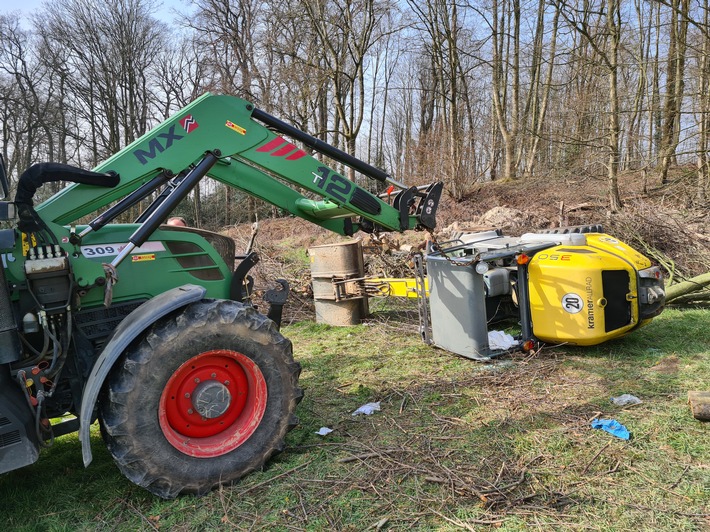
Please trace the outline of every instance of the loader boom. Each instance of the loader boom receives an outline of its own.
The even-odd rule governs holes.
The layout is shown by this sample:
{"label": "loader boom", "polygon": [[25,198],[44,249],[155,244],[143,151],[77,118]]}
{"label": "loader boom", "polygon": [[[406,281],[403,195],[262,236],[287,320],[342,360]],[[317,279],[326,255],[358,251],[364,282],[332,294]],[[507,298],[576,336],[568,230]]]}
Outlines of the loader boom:
{"label": "loader boom", "polygon": [[[110,189],[74,184],[35,208],[42,218],[60,225],[70,224],[129,195],[157,178],[176,176],[199,164],[207,153],[218,154],[218,160],[207,172],[208,176],[276,206],[290,213],[340,234],[351,234],[358,230],[399,231],[418,228],[433,229],[442,183],[436,183],[423,187],[406,187],[394,181],[384,172],[284,123],[241,99],[229,96],[206,94],[95,168],[97,172],[114,172],[122,176],[119,185]],[[357,170],[369,178],[382,182],[389,181],[400,188],[390,204],[282,137],[278,133],[286,134],[313,149]]]}

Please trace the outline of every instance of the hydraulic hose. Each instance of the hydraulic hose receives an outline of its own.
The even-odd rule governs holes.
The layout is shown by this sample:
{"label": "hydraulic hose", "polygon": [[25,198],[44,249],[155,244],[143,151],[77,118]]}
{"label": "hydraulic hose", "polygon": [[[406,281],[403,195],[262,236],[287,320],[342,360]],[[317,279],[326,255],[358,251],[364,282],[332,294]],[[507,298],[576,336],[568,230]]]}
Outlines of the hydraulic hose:
{"label": "hydraulic hose", "polygon": [[22,173],[18,181],[18,187],[14,202],[33,206],[33,197],[39,187],[47,182],[67,181],[76,183],[113,188],[119,183],[120,179],[118,174],[114,172],[101,173],[90,171],[64,164],[56,163],[39,163],[31,166]]}
{"label": "hydraulic hose", "polygon": [[18,216],[18,228],[25,233],[34,233],[43,230],[48,232],[55,244],[57,239],[33,209],[33,201],[34,195],[40,186],[49,182],[65,181],[96,186],[115,187],[120,181],[119,175],[115,172],[99,173],[85,170],[68,165],[57,163],[40,163],[33,165],[22,173],[18,181],[18,186],[14,201]]}

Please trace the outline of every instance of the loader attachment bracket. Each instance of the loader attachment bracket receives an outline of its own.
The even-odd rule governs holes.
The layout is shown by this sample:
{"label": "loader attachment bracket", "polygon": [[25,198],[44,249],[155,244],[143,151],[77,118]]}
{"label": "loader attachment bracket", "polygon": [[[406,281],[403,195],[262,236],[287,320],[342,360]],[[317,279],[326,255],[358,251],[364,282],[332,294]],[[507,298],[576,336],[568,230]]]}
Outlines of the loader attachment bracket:
{"label": "loader attachment bracket", "polygon": [[431,184],[425,189],[418,206],[416,213],[417,219],[422,226],[427,229],[434,229],[436,225],[436,213],[443,189],[443,182],[437,182]]}
{"label": "loader attachment bracket", "polygon": [[243,257],[238,257],[243,259],[234,271],[230,286],[230,297],[232,300],[244,303],[249,299],[253,290],[254,281],[248,274],[252,267],[258,263],[259,257],[256,252],[251,252]]}
{"label": "loader attachment bracket", "polygon": [[277,326],[280,330],[283,307],[287,300],[290,289],[289,283],[283,279],[277,279],[276,281],[280,287],[268,290],[264,295],[263,298],[270,306],[267,315]]}
{"label": "loader attachment bracket", "polygon": [[400,191],[394,199],[393,206],[399,211],[399,216],[400,230],[404,231],[404,230],[408,229],[409,223],[409,217],[410,209],[414,202],[416,191],[415,186],[407,189]]}

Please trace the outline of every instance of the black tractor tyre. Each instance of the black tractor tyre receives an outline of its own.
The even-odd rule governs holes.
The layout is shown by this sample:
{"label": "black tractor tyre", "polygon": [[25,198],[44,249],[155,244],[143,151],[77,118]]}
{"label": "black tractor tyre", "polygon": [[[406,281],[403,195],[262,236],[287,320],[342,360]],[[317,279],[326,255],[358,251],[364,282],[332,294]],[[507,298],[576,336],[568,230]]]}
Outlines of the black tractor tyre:
{"label": "black tractor tyre", "polygon": [[536,232],[544,234],[561,234],[580,233],[584,234],[589,233],[603,233],[603,226],[600,224],[587,224],[589,225],[566,226],[555,228],[544,229]]}
{"label": "black tractor tyre", "polygon": [[131,345],[115,365],[102,391],[99,406],[101,432],[109,450],[122,473],[134,483],[163,498],[171,498],[188,493],[203,495],[219,485],[228,484],[263,466],[270,456],[283,449],[285,434],[299,423],[294,412],[303,395],[297,383],[301,368],[293,359],[291,342],[279,333],[274,323],[251,307],[228,300],[204,300],[190,305],[180,312],[161,319]]}

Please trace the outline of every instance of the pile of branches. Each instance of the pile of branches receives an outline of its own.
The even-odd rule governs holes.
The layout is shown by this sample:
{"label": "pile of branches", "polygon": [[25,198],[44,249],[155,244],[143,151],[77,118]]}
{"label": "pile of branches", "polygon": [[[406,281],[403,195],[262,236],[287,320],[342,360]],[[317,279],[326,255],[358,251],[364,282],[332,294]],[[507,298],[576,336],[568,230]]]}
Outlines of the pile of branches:
{"label": "pile of branches", "polygon": [[710,304],[710,239],[707,228],[707,212],[687,210],[683,213],[657,204],[640,202],[627,204],[623,211],[609,216],[606,231],[625,242],[657,263],[666,273],[667,302],[684,306]]}

